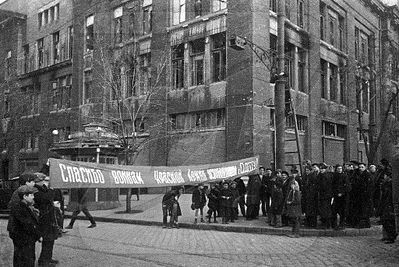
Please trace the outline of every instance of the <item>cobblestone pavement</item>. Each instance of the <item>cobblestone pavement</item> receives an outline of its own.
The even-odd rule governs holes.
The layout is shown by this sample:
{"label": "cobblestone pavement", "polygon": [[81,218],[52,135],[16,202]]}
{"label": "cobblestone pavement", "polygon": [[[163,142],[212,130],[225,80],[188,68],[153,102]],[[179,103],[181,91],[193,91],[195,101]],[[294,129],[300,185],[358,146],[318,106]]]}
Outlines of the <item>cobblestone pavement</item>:
{"label": "cobblestone pavement", "polygon": [[[75,228],[56,241],[54,252],[54,258],[61,260],[59,266],[221,266],[399,266],[399,242],[389,245],[382,243],[379,235],[351,237],[304,237],[293,239],[285,236],[265,235],[189,229],[164,229],[160,227],[109,223],[100,223],[96,228],[90,229],[86,228],[88,221],[77,221]],[[12,243],[6,231],[6,220],[0,220],[0,266],[11,266],[12,254]],[[39,244],[36,251],[40,251]]]}

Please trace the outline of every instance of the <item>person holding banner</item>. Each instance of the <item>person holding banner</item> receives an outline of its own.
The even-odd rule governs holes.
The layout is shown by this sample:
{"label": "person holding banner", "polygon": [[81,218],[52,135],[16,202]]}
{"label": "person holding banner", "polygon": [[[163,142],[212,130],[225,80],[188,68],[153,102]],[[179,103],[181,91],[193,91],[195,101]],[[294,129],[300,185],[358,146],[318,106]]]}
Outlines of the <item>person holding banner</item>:
{"label": "person holding banner", "polygon": [[86,197],[87,192],[87,188],[79,188],[77,193],[78,195],[78,203],[76,208],[73,212],[71,220],[69,224],[65,229],[73,229],[73,225],[79,213],[82,211],[91,223],[88,227],[88,228],[92,228],[96,227],[96,223],[94,219],[91,215],[87,207],[87,195]]}
{"label": "person holding banner", "polygon": [[[163,228],[179,228],[178,223],[178,216],[182,215],[179,203],[178,201],[183,192],[183,187],[180,187],[176,189],[173,189],[165,193],[162,200],[163,222]],[[168,227],[167,223],[167,216],[170,215],[170,223]]]}

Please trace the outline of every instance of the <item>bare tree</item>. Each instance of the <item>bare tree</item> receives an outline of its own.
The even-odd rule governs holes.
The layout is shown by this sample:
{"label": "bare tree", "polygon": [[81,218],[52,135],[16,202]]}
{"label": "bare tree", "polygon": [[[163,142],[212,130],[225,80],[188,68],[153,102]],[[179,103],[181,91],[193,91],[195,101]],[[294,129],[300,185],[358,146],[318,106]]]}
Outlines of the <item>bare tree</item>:
{"label": "bare tree", "polygon": [[[161,136],[161,131],[163,124],[167,123],[164,119],[157,123],[149,122],[164,104],[165,98],[165,88],[161,86],[167,66],[169,57],[169,49],[165,48],[161,56],[154,61],[151,61],[151,52],[140,50],[140,42],[133,42],[133,43],[117,51],[105,45],[99,45],[98,50],[99,56],[93,61],[99,67],[93,69],[98,72],[97,87],[102,89],[103,95],[101,96],[103,105],[103,121],[112,125],[119,137],[124,150],[124,164],[129,165],[133,165],[139,155],[148,144]],[[126,200],[126,212],[131,212],[131,200],[132,190],[128,189]]]}

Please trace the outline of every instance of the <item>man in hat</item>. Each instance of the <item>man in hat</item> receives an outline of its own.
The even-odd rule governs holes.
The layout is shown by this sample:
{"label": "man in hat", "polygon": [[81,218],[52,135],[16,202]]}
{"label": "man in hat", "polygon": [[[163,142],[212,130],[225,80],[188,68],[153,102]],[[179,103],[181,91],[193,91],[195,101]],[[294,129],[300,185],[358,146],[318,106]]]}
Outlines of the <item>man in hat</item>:
{"label": "man in hat", "polygon": [[35,186],[38,191],[35,194],[35,207],[39,210],[40,214],[39,223],[39,229],[42,234],[43,238],[42,244],[42,248],[38,262],[40,266],[52,266],[58,263],[58,260],[52,259],[53,253],[53,249],[55,241],[59,235],[59,229],[56,218],[56,211],[54,205],[54,192],[49,186],[50,181],[50,177],[49,177],[42,173],[36,173]]}
{"label": "man in hat", "polygon": [[[334,229],[344,228],[344,224],[347,213],[347,203],[349,199],[349,193],[351,189],[351,186],[348,175],[343,171],[343,166],[338,164],[335,168],[335,172],[333,176],[332,188],[333,194],[333,204],[332,209],[333,207],[332,221]],[[337,215],[339,215],[339,224],[337,224]]]}
{"label": "man in hat", "polygon": [[26,187],[27,186],[35,191],[34,193],[38,190],[34,187],[35,183],[36,175],[32,173],[24,173],[20,175],[19,178],[20,187],[15,190],[12,195],[8,205],[9,209],[11,209],[12,205],[17,204],[20,202],[20,197],[19,199],[18,193],[21,189]]}
{"label": "man in hat", "polygon": [[333,195],[332,190],[332,173],[327,171],[328,166],[324,163],[320,163],[320,173],[318,177],[318,189],[319,197],[318,201],[319,205],[319,212],[322,224],[322,228],[326,229],[331,227],[332,210],[331,205]]}
{"label": "man in hat", "polygon": [[305,205],[306,222],[307,226],[312,227],[317,227],[318,204],[318,180],[320,173],[320,169],[318,164],[313,162],[312,166],[312,170],[308,175],[306,180],[305,191],[306,192],[305,196],[305,200],[306,206]]}
{"label": "man in hat", "polygon": [[33,207],[34,199],[34,190],[32,186],[22,185],[17,192],[19,199],[20,199],[18,203],[14,203],[11,207],[11,212],[9,218],[9,235],[13,242],[14,246],[13,266],[18,267],[35,267],[35,245],[36,241],[41,240],[41,235],[39,228],[38,214]]}

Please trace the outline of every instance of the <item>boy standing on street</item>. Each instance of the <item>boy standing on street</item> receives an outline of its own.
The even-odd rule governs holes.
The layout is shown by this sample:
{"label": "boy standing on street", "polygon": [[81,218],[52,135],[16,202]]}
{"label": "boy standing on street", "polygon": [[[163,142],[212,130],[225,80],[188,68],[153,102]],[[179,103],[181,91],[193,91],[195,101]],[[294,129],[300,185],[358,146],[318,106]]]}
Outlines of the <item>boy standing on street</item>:
{"label": "boy standing on street", "polygon": [[10,237],[13,241],[14,246],[13,267],[35,267],[35,245],[36,241],[41,240],[41,235],[39,231],[39,222],[38,211],[33,208],[34,198],[34,188],[27,186],[25,186],[19,189],[18,194],[20,201],[11,207],[11,213],[9,218],[10,224],[8,229]]}

